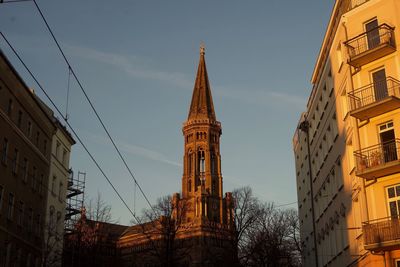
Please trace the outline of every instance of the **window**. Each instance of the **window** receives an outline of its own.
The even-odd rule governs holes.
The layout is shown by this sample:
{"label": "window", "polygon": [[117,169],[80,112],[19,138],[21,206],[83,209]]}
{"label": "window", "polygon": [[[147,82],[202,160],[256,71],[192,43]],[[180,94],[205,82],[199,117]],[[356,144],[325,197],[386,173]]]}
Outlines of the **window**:
{"label": "window", "polygon": [[53,176],[51,188],[51,191],[54,196],[55,193],[55,185],[57,178],[56,176]]}
{"label": "window", "polygon": [[38,214],[36,216],[36,226],[35,233],[38,235],[40,235],[41,231],[40,227],[41,225],[41,216],[42,215]]}
{"label": "window", "polygon": [[32,125],[31,121],[28,121],[27,131],[29,139],[31,137],[32,133]]}
{"label": "window", "polygon": [[332,140],[335,141],[338,135],[338,128],[336,116],[336,113],[334,113],[332,117],[332,125],[331,130],[332,128]]}
{"label": "window", "polygon": [[365,28],[367,35],[367,37],[368,49],[372,49],[376,47],[380,44],[380,35],[378,25],[378,20],[375,18],[365,23]]}
{"label": "window", "polygon": [[3,142],[2,155],[2,162],[5,164],[7,164],[8,150],[8,139],[4,138]]}
{"label": "window", "polygon": [[199,150],[198,153],[198,157],[199,165],[198,163],[200,173],[204,173],[205,171],[205,154],[203,150]]}
{"label": "window", "polygon": [[14,194],[10,193],[9,196],[8,202],[7,219],[12,220],[14,209],[13,211],[14,207]]}
{"label": "window", "polygon": [[3,199],[4,191],[4,189],[2,185],[0,185],[0,214],[1,212]]}
{"label": "window", "polygon": [[215,179],[212,183],[212,194],[216,193],[216,182]]}
{"label": "window", "polygon": [[192,151],[189,151],[188,156],[188,172],[189,176],[193,174],[192,173],[193,167],[192,169],[193,161],[193,155]]}
{"label": "window", "polygon": [[9,99],[8,105],[7,108],[7,115],[10,116],[12,115],[13,103],[12,99]]}
{"label": "window", "polygon": [[395,267],[400,267],[400,259],[396,259],[395,262]]}
{"label": "window", "polygon": [[18,113],[17,125],[20,129],[22,122],[22,113],[21,109]]}
{"label": "window", "polygon": [[23,163],[22,168],[23,176],[22,178],[25,183],[27,182],[28,178],[28,171],[29,163],[27,159],[25,157]]}
{"label": "window", "polygon": [[379,130],[379,134],[381,146],[382,146],[380,154],[384,154],[382,155],[377,155],[376,157],[377,162],[380,162],[382,158],[383,159],[385,163],[397,160],[397,151],[395,137],[395,133],[394,128],[393,121],[390,121],[385,123],[378,126]]}
{"label": "window", "polygon": [[34,165],[33,170],[32,177],[31,186],[33,190],[36,190],[37,184],[37,170],[35,166]]}
{"label": "window", "polygon": [[341,94],[341,96],[340,96],[342,108],[343,117],[344,119],[349,111],[348,100],[346,90],[346,84],[344,84]]}
{"label": "window", "polygon": [[214,153],[212,151],[211,153],[211,170],[212,174],[215,174],[216,172],[216,158]]}
{"label": "window", "polygon": [[38,191],[39,189],[39,194],[42,195],[43,195],[44,187],[44,176],[45,175],[41,174],[39,182],[39,187]]}
{"label": "window", "polygon": [[11,261],[12,247],[13,244],[11,242],[7,244],[6,247],[7,247],[6,251],[5,255],[6,253],[5,262],[5,266],[10,266],[11,264],[10,265]]}
{"label": "window", "polygon": [[63,199],[63,184],[61,181],[59,184],[59,189],[58,196],[60,201],[64,200]]}
{"label": "window", "polygon": [[32,231],[33,221],[33,211],[32,207],[30,207],[28,213],[28,218],[27,223],[29,232],[30,231]]}
{"label": "window", "polygon": [[400,184],[396,184],[398,185],[392,186],[387,188],[387,197],[389,213],[391,213],[389,215],[393,218],[398,218],[400,214]]}
{"label": "window", "polygon": [[343,63],[343,59],[342,50],[341,43],[339,43],[339,44],[336,51],[337,57],[338,68],[340,69]]}
{"label": "window", "polygon": [[55,155],[56,153],[56,158],[59,159],[59,154],[60,146],[60,142],[57,141],[56,146],[56,151]]}
{"label": "window", "polygon": [[56,219],[58,223],[61,219],[62,215],[60,211],[57,211],[57,214]]}
{"label": "window", "polygon": [[47,153],[47,141],[45,138],[43,148],[44,155],[48,154]]}
{"label": "window", "polygon": [[38,147],[39,145],[40,132],[38,130],[36,134],[36,138],[35,142]]}
{"label": "window", "polygon": [[62,161],[63,164],[66,168],[67,164],[67,151],[64,149],[63,148]]}
{"label": "window", "polygon": [[387,85],[385,69],[383,67],[382,69],[375,71],[371,73],[373,84],[373,89],[374,99],[371,99],[371,101],[379,101],[386,98],[388,95],[388,85]]}
{"label": "window", "polygon": [[18,149],[15,149],[14,154],[12,165],[12,173],[15,175],[17,175],[18,169],[19,153]]}
{"label": "window", "polygon": [[52,229],[54,225],[55,212],[55,208],[52,204],[50,207],[49,214],[49,223],[50,229],[52,232]]}
{"label": "window", "polygon": [[19,210],[17,224],[20,226],[22,226],[24,219],[24,204],[21,200],[19,203]]}

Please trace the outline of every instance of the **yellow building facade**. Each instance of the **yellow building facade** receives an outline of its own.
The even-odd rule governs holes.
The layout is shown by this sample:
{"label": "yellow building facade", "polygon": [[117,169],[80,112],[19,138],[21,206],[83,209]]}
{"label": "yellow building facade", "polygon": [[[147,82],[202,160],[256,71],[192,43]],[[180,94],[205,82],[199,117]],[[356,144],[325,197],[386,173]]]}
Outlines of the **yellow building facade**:
{"label": "yellow building facade", "polygon": [[293,139],[293,146],[296,164],[296,176],[303,251],[303,259],[305,266],[379,266],[396,267],[400,266],[400,88],[400,54],[397,48],[400,41],[400,0],[337,0],[334,6],[312,77],[312,90],[307,105],[307,110],[302,114]]}

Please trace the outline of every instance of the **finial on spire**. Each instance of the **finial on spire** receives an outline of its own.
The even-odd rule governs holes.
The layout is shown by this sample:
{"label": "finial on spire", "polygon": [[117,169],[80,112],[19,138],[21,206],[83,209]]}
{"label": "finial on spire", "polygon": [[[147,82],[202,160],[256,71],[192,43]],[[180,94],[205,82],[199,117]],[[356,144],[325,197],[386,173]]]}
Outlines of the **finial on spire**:
{"label": "finial on spire", "polygon": [[205,43],[202,41],[200,44],[200,54],[203,55],[205,54]]}

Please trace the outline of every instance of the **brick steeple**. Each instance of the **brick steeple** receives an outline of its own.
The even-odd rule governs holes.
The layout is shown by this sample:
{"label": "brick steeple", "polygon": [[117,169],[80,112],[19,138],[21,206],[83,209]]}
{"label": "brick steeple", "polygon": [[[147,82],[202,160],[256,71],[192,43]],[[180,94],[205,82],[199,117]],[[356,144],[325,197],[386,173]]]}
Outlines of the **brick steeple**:
{"label": "brick steeple", "polygon": [[221,158],[219,145],[221,133],[221,124],[216,119],[211,92],[211,88],[208,79],[204,55],[204,47],[200,48],[200,60],[196,77],[191,104],[187,121],[183,125],[183,133],[185,140],[184,162],[182,182],[182,197],[190,202],[192,209],[187,215],[189,221],[212,221],[226,224],[229,219],[226,200],[223,195],[223,186],[221,168]]}
{"label": "brick steeple", "polygon": [[211,91],[209,82],[205,60],[205,49],[203,45],[200,49],[200,57],[197,74],[194,87],[191,104],[188,117],[188,120],[192,119],[196,119],[207,118],[215,121],[216,119],[213,103]]}

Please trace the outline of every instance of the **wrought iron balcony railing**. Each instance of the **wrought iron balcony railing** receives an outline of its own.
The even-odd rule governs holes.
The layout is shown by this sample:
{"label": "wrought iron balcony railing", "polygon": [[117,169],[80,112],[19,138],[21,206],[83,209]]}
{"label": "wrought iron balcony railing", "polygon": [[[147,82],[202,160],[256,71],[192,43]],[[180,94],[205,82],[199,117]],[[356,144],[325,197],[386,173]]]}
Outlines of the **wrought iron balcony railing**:
{"label": "wrought iron balcony railing", "polygon": [[400,247],[400,220],[399,216],[389,217],[370,221],[363,223],[363,227],[364,243],[365,249],[374,250],[376,251],[389,249],[395,247],[395,246]]}
{"label": "wrought iron balcony railing", "polygon": [[370,104],[375,103],[384,99],[390,96],[394,96],[400,99],[400,81],[391,77],[387,77],[387,79],[372,83],[358,89],[353,92],[348,93],[351,111],[353,111],[357,109],[362,108]]}
{"label": "wrought iron balcony railing", "polygon": [[360,66],[378,58],[386,55],[390,53],[395,50],[394,28],[386,24],[382,24],[377,27],[361,34],[345,42],[345,44],[348,48],[349,54],[349,64],[356,66]]}
{"label": "wrought iron balcony railing", "polygon": [[[396,161],[399,159],[400,151],[400,139],[395,139],[376,145],[354,152],[354,154],[356,161],[357,171],[357,175],[361,176],[362,172],[366,171],[369,169],[377,167],[384,167],[388,163]],[[378,173],[376,177],[380,177]]]}

